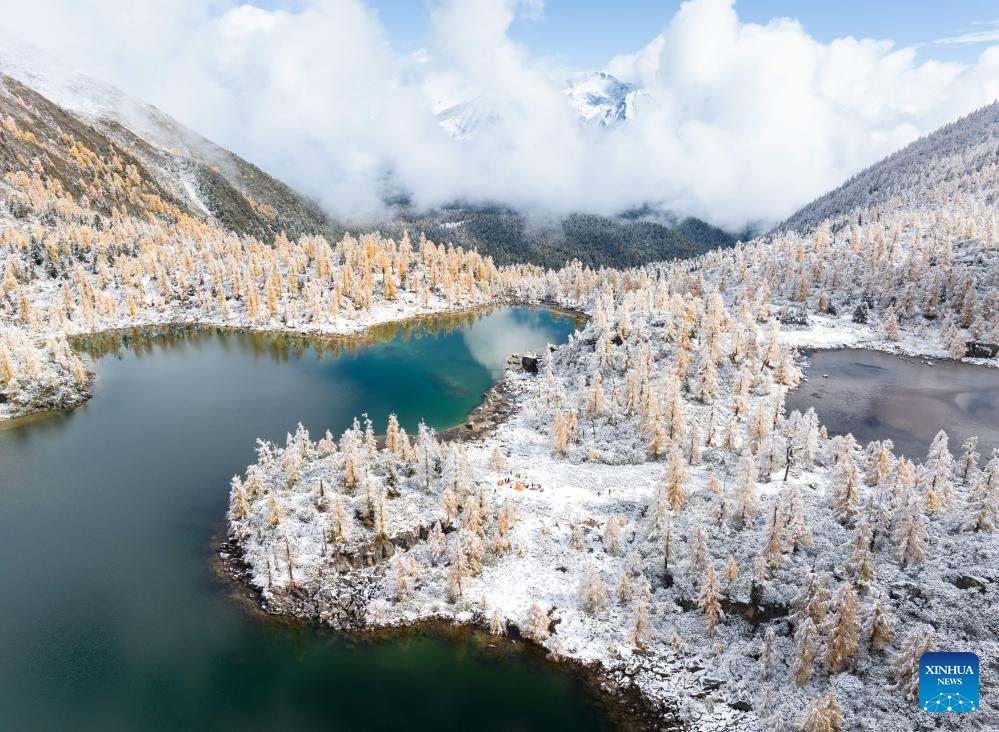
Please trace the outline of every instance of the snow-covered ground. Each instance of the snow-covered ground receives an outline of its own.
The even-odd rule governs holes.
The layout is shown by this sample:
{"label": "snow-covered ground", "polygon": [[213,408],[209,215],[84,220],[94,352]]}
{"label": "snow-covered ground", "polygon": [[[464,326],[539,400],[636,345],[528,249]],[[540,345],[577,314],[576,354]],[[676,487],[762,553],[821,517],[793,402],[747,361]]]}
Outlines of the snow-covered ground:
{"label": "snow-covered ground", "polygon": [[[992,507],[999,484],[999,460],[991,460],[986,474],[960,479],[960,461],[945,462],[949,492],[938,509],[921,505],[935,462],[915,469],[875,445],[863,449],[842,438],[826,439],[810,415],[779,416],[752,456],[756,415],[771,413],[797,378],[794,368],[775,384],[781,365],[763,366],[740,421],[718,407],[737,392],[740,376],[759,367],[721,365],[717,397],[707,404],[681,396],[683,430],[658,458],[650,454],[648,433],[617,399],[627,391],[625,375],[649,345],[653,360],[668,368],[677,356],[656,316],[634,321],[619,346],[601,337],[620,330],[599,314],[582,336],[554,353],[550,374],[507,373],[507,383],[517,395],[515,415],[481,443],[439,447],[426,435],[397,454],[365,448],[361,429],[314,447],[305,433],[290,436],[287,447],[264,446],[260,463],[234,484],[230,526],[266,607],[340,625],[375,627],[443,618],[530,637],[557,656],[600,666],[615,684],[637,684],[643,693],[701,729],[754,729],[793,724],[809,703],[833,692],[849,728],[908,730],[921,723],[913,703],[895,688],[907,647],[934,636],[937,649],[977,651],[986,666],[999,658],[999,622],[989,610],[999,551],[994,535],[967,529],[985,510],[973,493],[990,480]],[[603,342],[612,343],[603,415],[593,413],[590,368]],[[830,344],[835,321],[823,317],[781,339],[812,346]],[[709,631],[703,608],[709,566],[716,574],[720,620]],[[673,511],[661,509],[674,463],[683,471],[683,497]],[[555,403],[574,415],[564,454],[556,450]],[[856,325],[836,345],[856,345],[878,340]],[[748,497],[738,489],[747,459],[755,466]],[[899,554],[911,531],[924,557]],[[853,469],[856,494],[843,495],[842,483]],[[803,653],[807,678],[800,686],[794,680]],[[347,462],[359,476],[355,487],[346,486]],[[793,452],[787,479],[783,480],[788,444]],[[979,718],[996,722],[995,712],[983,707]],[[669,582],[663,571],[669,534]],[[691,451],[689,440],[710,442]],[[759,331],[761,354],[769,336]]]}

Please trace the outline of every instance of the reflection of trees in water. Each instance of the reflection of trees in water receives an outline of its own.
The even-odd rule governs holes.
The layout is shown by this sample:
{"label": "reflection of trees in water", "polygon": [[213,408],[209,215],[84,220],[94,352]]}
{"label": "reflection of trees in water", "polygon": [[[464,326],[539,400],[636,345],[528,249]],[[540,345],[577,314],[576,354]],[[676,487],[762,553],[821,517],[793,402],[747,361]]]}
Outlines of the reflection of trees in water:
{"label": "reflection of trees in water", "polygon": [[[111,356],[121,359],[126,351],[139,358],[157,348],[176,348],[185,344],[196,344],[211,339],[227,349],[234,341],[251,350],[256,357],[269,356],[277,363],[287,362],[293,357],[297,361],[311,349],[320,361],[328,356],[337,358],[345,354],[353,355],[367,347],[399,339],[404,343],[427,336],[434,337],[446,336],[471,326],[494,313],[497,308],[483,308],[476,310],[415,318],[372,326],[358,334],[343,336],[304,335],[267,331],[247,330],[200,325],[163,325],[108,331],[72,338],[72,345],[95,359]],[[582,320],[575,316],[551,311],[552,323],[560,323],[570,319],[578,328]]]}

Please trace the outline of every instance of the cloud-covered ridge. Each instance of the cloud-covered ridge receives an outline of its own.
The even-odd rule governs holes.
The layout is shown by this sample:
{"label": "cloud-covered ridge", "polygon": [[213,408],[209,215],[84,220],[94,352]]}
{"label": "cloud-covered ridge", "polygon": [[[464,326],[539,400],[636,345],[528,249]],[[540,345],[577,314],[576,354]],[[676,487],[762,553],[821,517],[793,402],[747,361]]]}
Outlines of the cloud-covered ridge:
{"label": "cloud-covered ridge", "polygon": [[[303,0],[290,9],[271,10],[224,0],[140,4],[109,0],[83,4],[62,0],[41,0],[4,8],[6,30],[148,101],[314,197],[339,218],[357,221],[381,216],[385,197],[405,192],[417,206],[430,207],[453,201],[502,203],[528,211],[613,213],[650,202],[678,215],[696,216],[731,230],[776,222],[858,170],[925,133],[999,96],[999,47],[988,48],[973,65],[917,60],[913,49],[895,49],[890,42],[847,38],[821,44],[795,21],[781,18],[764,25],[742,23],[731,0],[690,0],[644,48],[614,58],[604,70],[637,90],[625,121],[612,125],[583,124],[565,91],[575,71],[556,68],[510,39],[509,27],[518,12],[539,13],[539,3],[510,0],[442,0],[431,7],[431,33],[421,53],[403,57],[394,52],[376,14],[359,0]],[[458,140],[441,126],[435,114],[445,107],[470,100],[489,112],[489,124]]]}

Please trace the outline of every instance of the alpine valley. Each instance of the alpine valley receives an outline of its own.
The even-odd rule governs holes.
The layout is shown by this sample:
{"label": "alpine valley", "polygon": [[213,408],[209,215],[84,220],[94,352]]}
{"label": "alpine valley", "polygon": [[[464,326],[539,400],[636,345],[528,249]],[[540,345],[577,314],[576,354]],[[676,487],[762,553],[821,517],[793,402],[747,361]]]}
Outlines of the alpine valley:
{"label": "alpine valley", "polygon": [[[362,639],[452,625],[483,636],[496,648],[527,648],[547,659],[537,678],[566,669],[591,683],[583,694],[619,705],[628,714],[605,723],[658,730],[928,730],[935,720],[916,722],[920,655],[927,651],[974,651],[986,670],[999,665],[999,616],[994,609],[999,567],[999,439],[994,428],[999,385],[999,103],[981,108],[871,166],[767,232],[731,232],[661,210],[626,211],[611,217],[582,212],[541,221],[499,204],[416,210],[403,194],[383,221],[346,225],[275,177],[142,102],[11,41],[0,50],[0,415],[0,471],[27,485],[0,514],[33,516],[41,531],[57,500],[21,514],[24,502],[44,499],[57,481],[14,469],[65,424],[128,391],[129,378],[105,364],[134,352],[135,369],[160,368],[164,387],[186,383],[182,358],[220,359],[227,374],[196,401],[223,403],[229,379],[251,385],[232,405],[236,430],[244,405],[321,403],[323,410],[241,445],[237,475],[203,489],[228,504],[200,522],[225,524],[212,545],[213,564],[238,595],[269,617]],[[640,114],[648,92],[601,73],[572,76],[564,100],[582,124],[613,134]],[[479,96],[439,105],[437,122],[458,141],[472,139],[505,113],[502,103]],[[918,390],[908,376],[862,400],[853,385],[824,400],[815,393],[880,369],[926,369],[940,367]],[[239,376],[235,355],[272,361],[273,369],[316,369],[300,402],[295,387],[267,392],[280,376]],[[930,424],[906,453],[883,430],[862,443],[851,433],[876,415],[901,430]],[[999,728],[994,682],[983,672],[978,729]],[[942,428],[942,403],[982,427],[956,439]],[[843,374],[811,368],[808,357],[842,348]],[[172,409],[166,400],[149,407],[146,437]],[[191,422],[199,444],[225,439]],[[148,519],[139,508],[114,521],[139,526]],[[462,398],[477,406],[466,416],[444,406]],[[187,458],[179,446],[163,470],[182,468]],[[98,494],[105,488],[82,480],[68,490]],[[349,418],[336,409],[365,394]],[[73,522],[108,520],[85,509]],[[151,505],[169,503],[170,479]],[[190,529],[179,509],[172,533]],[[407,403],[381,407],[381,392]],[[0,655],[17,648],[0,633]],[[444,727],[480,726],[467,716]]]}

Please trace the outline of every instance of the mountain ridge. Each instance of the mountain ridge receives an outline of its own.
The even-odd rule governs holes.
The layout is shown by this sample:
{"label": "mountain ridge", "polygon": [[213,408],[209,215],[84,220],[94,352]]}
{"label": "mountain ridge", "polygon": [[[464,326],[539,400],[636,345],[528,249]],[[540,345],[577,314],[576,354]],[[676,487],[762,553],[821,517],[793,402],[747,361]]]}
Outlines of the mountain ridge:
{"label": "mountain ridge", "polygon": [[[673,219],[648,211],[605,217],[582,212],[548,219],[531,219],[518,212],[481,205],[456,205],[428,211],[410,210],[404,201],[389,206],[390,214],[385,220],[353,228],[331,218],[311,199],[154,107],[133,98],[113,86],[61,66],[59,62],[23,45],[9,44],[0,48],[0,72],[7,90],[30,106],[45,110],[52,123],[37,131],[50,142],[49,157],[54,160],[69,153],[60,143],[63,127],[90,149],[111,150],[139,165],[156,184],[157,194],[192,216],[213,220],[234,233],[271,241],[282,231],[292,238],[319,233],[335,241],[345,233],[373,229],[396,233],[404,228],[437,241],[475,249],[501,263],[529,262],[555,268],[574,258],[593,266],[636,265],[655,260],[693,257],[715,247],[732,245],[736,238],[697,219]],[[584,96],[592,114],[588,123],[605,126],[625,119],[636,90],[604,73],[581,76],[573,88]],[[63,184],[78,196],[75,170],[63,159]],[[7,172],[23,167],[14,153],[8,155]],[[16,102],[4,113],[18,115]]]}
{"label": "mountain ridge", "polygon": [[[774,230],[811,230],[827,219],[840,219],[859,209],[866,209],[898,198],[906,205],[914,205],[921,196],[966,195],[983,188],[988,189],[985,199],[995,202],[999,189],[995,172],[999,156],[999,100],[968,114],[920,138],[852,176],[840,185],[798,210]],[[964,172],[970,168],[976,175],[965,176]]]}
{"label": "mountain ridge", "polygon": [[114,86],[67,68],[57,60],[34,48],[3,37],[0,46],[0,74],[15,80],[30,92],[75,116],[142,162],[152,177],[191,213],[210,216],[237,233],[271,239],[282,230],[293,236],[322,233],[336,237],[338,231],[318,205],[273,176],[186,126],[154,106],[137,100]]}

